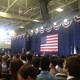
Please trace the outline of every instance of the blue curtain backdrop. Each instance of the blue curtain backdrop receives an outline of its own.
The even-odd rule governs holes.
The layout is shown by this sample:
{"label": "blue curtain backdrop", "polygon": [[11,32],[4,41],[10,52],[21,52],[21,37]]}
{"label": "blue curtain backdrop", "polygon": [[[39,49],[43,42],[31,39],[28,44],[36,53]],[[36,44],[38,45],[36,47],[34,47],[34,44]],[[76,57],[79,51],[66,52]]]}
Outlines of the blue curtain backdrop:
{"label": "blue curtain backdrop", "polygon": [[22,49],[25,49],[26,50],[27,41],[26,40],[26,34],[22,34],[24,35],[17,36],[16,38],[12,39],[11,44],[11,49],[13,53],[22,53]]}
{"label": "blue curtain backdrop", "polygon": [[80,24],[74,21],[73,21],[69,27],[68,28],[64,28],[62,25],[59,30],[55,30],[52,28],[53,29],[49,32],[45,32],[47,31],[45,29],[44,33],[41,34],[40,32],[36,35],[34,32],[33,35],[30,36],[31,41],[30,39],[31,46],[30,44],[31,48],[30,46],[30,51],[34,52],[33,51],[37,52],[37,54],[38,54],[42,53],[40,51],[41,37],[44,36],[51,35],[52,34],[56,34],[57,32],[58,36],[58,53],[61,55],[66,55],[64,56],[70,55],[71,51],[72,51],[73,54],[74,48],[75,45],[77,49],[77,53],[80,53]]}

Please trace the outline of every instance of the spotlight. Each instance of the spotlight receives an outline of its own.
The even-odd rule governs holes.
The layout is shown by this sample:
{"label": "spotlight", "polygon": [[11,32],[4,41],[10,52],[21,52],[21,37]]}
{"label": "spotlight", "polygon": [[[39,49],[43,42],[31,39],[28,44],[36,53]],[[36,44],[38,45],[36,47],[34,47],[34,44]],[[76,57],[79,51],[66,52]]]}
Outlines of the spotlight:
{"label": "spotlight", "polygon": [[61,12],[64,10],[60,8],[57,8],[56,11]]}
{"label": "spotlight", "polygon": [[52,24],[56,25],[58,23],[55,22]]}
{"label": "spotlight", "polygon": [[30,31],[33,32],[33,30]]}
{"label": "spotlight", "polygon": [[43,26],[40,28],[43,29]]}
{"label": "spotlight", "polygon": [[6,32],[4,29],[0,29],[0,38],[6,38],[7,37]]}
{"label": "spotlight", "polygon": [[11,30],[10,33],[11,36],[15,36],[16,34],[14,30]]}
{"label": "spotlight", "polygon": [[36,28],[36,31],[38,31],[38,28]]}
{"label": "spotlight", "polygon": [[64,22],[68,22],[68,20],[66,19],[64,19]]}

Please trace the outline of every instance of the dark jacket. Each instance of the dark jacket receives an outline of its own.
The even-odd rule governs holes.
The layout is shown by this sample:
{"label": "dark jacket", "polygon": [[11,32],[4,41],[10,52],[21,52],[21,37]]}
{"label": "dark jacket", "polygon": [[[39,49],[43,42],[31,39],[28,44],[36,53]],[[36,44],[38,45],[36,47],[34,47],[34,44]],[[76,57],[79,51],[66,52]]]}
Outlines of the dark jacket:
{"label": "dark jacket", "polygon": [[73,79],[68,79],[71,80],[80,80],[80,78],[71,78]]}

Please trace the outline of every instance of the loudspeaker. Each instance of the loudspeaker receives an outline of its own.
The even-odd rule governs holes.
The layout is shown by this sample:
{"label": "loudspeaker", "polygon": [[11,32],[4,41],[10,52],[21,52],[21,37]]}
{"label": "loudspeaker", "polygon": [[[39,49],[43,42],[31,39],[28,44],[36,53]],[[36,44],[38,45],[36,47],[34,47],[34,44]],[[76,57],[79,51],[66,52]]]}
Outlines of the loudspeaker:
{"label": "loudspeaker", "polygon": [[31,46],[31,42],[30,44],[31,40],[31,39],[29,35],[27,35],[27,42],[26,47],[27,51],[29,51]]}
{"label": "loudspeaker", "polygon": [[40,5],[42,17],[45,22],[48,22],[50,18],[48,12],[48,7],[47,9],[48,3],[50,0],[40,0]]}

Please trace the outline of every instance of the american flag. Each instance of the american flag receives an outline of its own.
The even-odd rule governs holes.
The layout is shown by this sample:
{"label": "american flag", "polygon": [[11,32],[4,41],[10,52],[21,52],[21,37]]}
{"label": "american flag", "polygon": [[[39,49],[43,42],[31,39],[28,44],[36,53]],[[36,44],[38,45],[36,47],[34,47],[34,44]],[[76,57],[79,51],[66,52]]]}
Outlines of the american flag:
{"label": "american flag", "polygon": [[42,52],[58,52],[58,34],[53,34],[55,35],[50,35],[41,37],[41,41],[40,50]]}

